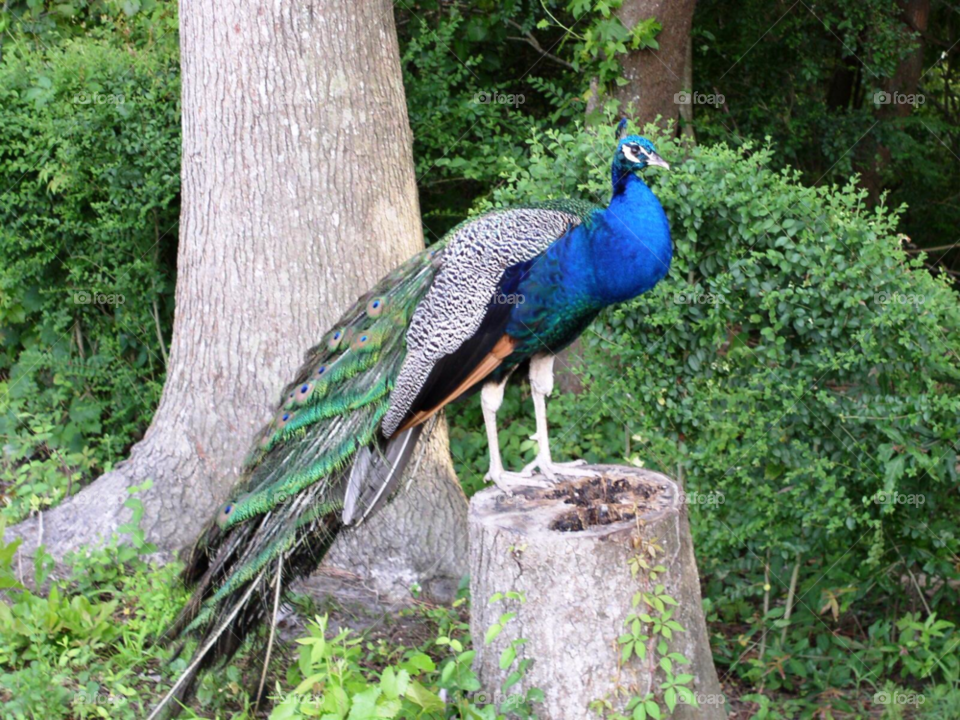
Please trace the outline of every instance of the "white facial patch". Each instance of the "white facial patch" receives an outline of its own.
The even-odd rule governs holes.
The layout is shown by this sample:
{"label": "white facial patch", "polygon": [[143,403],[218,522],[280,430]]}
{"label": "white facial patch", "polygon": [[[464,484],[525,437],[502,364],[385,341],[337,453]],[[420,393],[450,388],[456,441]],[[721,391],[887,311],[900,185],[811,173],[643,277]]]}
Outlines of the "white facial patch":
{"label": "white facial patch", "polygon": [[640,154],[643,156],[643,160],[634,153],[629,145],[624,145],[622,149],[625,156],[628,160],[634,163],[638,163],[638,164],[647,159],[646,154],[641,147]]}

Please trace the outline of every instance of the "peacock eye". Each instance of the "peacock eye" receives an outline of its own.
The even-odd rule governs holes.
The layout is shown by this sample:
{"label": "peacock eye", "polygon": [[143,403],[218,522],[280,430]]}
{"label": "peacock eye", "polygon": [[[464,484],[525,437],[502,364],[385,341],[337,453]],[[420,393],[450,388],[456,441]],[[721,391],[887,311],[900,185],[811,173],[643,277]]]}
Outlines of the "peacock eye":
{"label": "peacock eye", "polygon": [[234,508],[232,502],[226,504],[222,509],[220,514],[217,519],[217,524],[221,527],[225,527],[229,521],[229,517],[231,513]]}
{"label": "peacock eye", "polygon": [[640,145],[636,144],[631,144],[630,147],[631,150],[634,154],[639,155],[641,151]]}

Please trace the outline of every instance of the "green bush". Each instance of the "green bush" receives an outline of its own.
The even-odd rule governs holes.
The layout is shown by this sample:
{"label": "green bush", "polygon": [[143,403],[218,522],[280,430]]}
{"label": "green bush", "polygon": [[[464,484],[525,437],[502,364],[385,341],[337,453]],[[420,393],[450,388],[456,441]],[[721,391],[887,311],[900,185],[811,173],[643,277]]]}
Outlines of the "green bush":
{"label": "green bush", "polygon": [[[188,595],[176,579],[180,567],[175,562],[162,567],[146,561],[137,550],[118,544],[116,537],[104,547],[93,550],[83,548],[66,559],[71,575],[66,581],[48,578],[53,560],[40,548],[34,581],[38,587],[50,582],[45,596],[24,587],[15,558],[19,542],[3,543],[3,524],[0,520],[0,628],[0,715],[3,719],[48,718],[141,718],[156,699],[156,684],[143,681],[145,669],[157,674],[170,651],[153,642],[172,620]],[[182,663],[165,669],[168,674],[182,669]]]}
{"label": "green bush", "polygon": [[99,3],[90,15],[51,23],[57,13],[25,13],[4,39],[0,69],[0,177],[5,178],[0,208],[0,432],[4,439],[0,470],[8,505],[5,514],[15,520],[31,507],[60,499],[69,487],[103,470],[135,441],[153,415],[162,383],[171,324],[179,193],[179,82],[175,8],[165,6],[130,17]]}
{"label": "green bush", "polygon": [[[324,614],[307,625],[307,635],[297,639],[297,662],[286,669],[286,690],[279,681],[270,697],[275,703],[270,720],[297,720],[319,716],[333,720],[438,720],[442,718],[466,720],[497,720],[508,717],[524,720],[535,718],[535,704],[543,700],[543,692],[535,687],[520,690],[518,686],[532,663],[532,659],[517,659],[517,648],[527,640],[515,638],[500,655],[500,667],[512,670],[493,698],[486,696],[471,665],[476,654],[463,614],[467,608],[464,588],[452,608],[417,605],[400,611],[400,618],[418,623],[429,635],[418,648],[373,641],[346,628],[333,633]],[[487,632],[483,643],[489,644],[517,614],[506,611]],[[526,601],[520,592],[497,593],[488,601],[521,604]]]}
{"label": "green bush", "polygon": [[[960,671],[955,653],[930,668],[896,656],[885,670],[875,657],[882,636],[894,642],[905,631],[877,624],[897,620],[897,609],[938,612],[951,628],[932,643],[941,651],[957,641],[954,625],[960,617],[946,581],[958,581],[957,439],[960,434],[960,309],[956,293],[902,251],[896,230],[898,212],[882,206],[869,211],[856,187],[802,187],[793,171],[773,172],[770,147],[685,147],[659,137],[658,148],[674,167],[670,173],[647,173],[670,218],[676,255],[669,276],[650,294],[607,312],[585,335],[584,393],[554,398],[550,405],[556,454],[646,465],[683,478],[710,615],[744,629],[734,642],[716,638],[717,657],[758,686],[790,692],[871,682],[888,670],[913,679],[957,679]],[[498,205],[574,194],[603,204],[608,196],[609,129],[598,137],[590,132],[549,131],[531,137],[529,160],[517,161],[493,197]],[[467,480],[476,484],[486,460],[479,413],[472,403],[458,409],[452,434],[454,453]],[[513,466],[531,459],[532,413],[515,389],[500,420]],[[790,621],[784,616],[792,573],[798,577]],[[765,592],[771,611],[762,616]]]}

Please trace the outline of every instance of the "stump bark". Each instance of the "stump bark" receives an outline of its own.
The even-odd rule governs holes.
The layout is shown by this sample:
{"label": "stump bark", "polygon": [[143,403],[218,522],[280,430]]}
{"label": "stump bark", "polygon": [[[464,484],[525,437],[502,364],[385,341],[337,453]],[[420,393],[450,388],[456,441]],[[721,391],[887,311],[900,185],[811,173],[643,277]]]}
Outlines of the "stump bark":
{"label": "stump bark", "polygon": [[[617,640],[632,629],[625,621],[631,613],[648,613],[654,619],[663,615],[657,609],[631,603],[639,591],[669,595],[679,604],[663,606],[686,631],[669,633],[668,653],[681,653],[691,664],[672,663],[672,673],[694,675],[689,686],[700,707],[680,699],[669,718],[715,720],[725,719],[724,700],[712,658],[702,607],[698,573],[680,487],[665,475],[637,468],[603,465],[584,467],[601,475],[573,480],[548,489],[528,488],[508,497],[495,487],[475,495],[470,504],[469,527],[472,608],[471,628],[476,650],[475,666],[488,702],[501,701],[504,695],[537,687],[546,695],[537,716],[550,720],[591,717],[588,707],[593,701],[606,701],[621,712],[631,697],[652,694],[666,712],[663,684],[666,678],[656,645],[663,636],[652,633],[653,623],[641,623],[641,632],[654,638],[645,642],[646,657],[620,661],[623,643]],[[517,660],[534,660],[519,684],[504,692],[501,685],[518,664],[501,670],[501,653],[520,637],[527,641],[518,647]],[[486,632],[507,610],[517,614],[489,644],[482,642]],[[662,565],[661,572],[631,572],[631,562],[641,556],[651,569]],[[491,596],[511,590],[524,594],[525,602],[506,599],[490,603]]]}

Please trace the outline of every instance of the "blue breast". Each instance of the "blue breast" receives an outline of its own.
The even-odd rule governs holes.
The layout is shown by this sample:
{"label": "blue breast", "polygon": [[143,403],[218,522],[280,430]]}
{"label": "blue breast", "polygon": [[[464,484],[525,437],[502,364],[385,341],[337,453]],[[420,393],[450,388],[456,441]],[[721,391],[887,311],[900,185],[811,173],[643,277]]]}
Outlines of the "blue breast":
{"label": "blue breast", "polygon": [[615,195],[607,209],[597,212],[590,221],[573,229],[553,244],[539,257],[511,268],[501,286],[514,302],[506,332],[519,341],[516,353],[524,355],[545,351],[556,352],[574,340],[604,307],[633,298],[652,288],[668,272],[672,256],[672,246],[667,219],[658,200],[642,180],[630,174],[620,193]]}
{"label": "blue breast", "polygon": [[598,221],[590,233],[589,251],[594,272],[593,294],[606,305],[628,300],[649,290],[667,274],[672,258],[672,244],[667,218],[657,198],[644,182],[633,174],[626,179],[624,191],[614,196],[608,208],[599,214]]}

